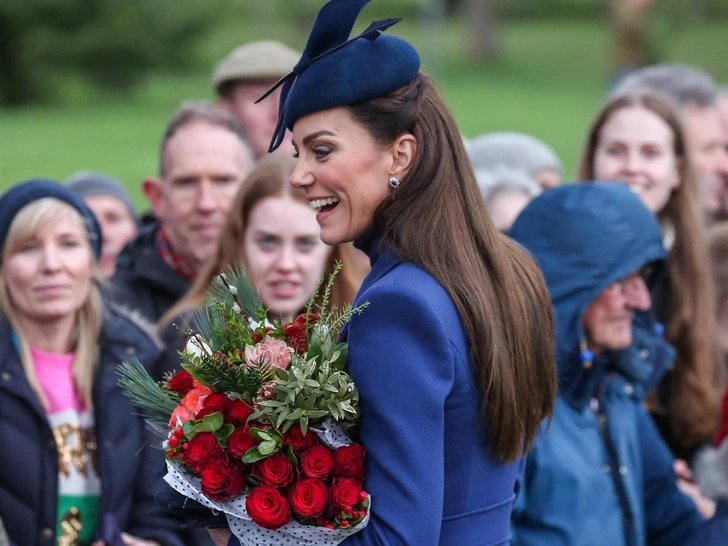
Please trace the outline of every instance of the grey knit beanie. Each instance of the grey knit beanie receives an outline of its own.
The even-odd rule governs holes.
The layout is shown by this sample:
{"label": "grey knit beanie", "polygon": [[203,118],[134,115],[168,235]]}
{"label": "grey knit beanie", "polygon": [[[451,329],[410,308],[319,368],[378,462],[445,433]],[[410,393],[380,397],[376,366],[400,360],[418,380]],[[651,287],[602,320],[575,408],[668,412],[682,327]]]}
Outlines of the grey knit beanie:
{"label": "grey knit beanie", "polygon": [[90,171],[78,171],[65,180],[65,185],[77,195],[83,199],[93,196],[108,196],[113,197],[124,203],[134,219],[137,220],[137,212],[128,190],[125,187],[120,181],[113,177],[100,172]]}
{"label": "grey knit beanie", "polygon": [[495,132],[484,134],[471,139],[466,146],[474,171],[490,171],[496,168],[501,167],[518,170],[530,175],[545,169],[552,169],[562,173],[562,162],[551,148],[540,140],[530,135],[514,132]]}

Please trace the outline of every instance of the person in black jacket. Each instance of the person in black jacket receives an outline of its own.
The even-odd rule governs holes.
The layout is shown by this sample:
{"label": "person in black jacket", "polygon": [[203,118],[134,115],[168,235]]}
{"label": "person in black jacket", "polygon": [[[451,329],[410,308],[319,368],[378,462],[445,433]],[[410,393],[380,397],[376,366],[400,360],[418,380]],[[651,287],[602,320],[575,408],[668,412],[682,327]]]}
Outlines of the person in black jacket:
{"label": "person in black jacket", "polygon": [[232,115],[205,101],[185,102],[171,119],[162,137],[160,157],[160,177],[146,179],[142,187],[159,221],[143,227],[136,238],[127,246],[118,259],[113,292],[114,299],[140,311],[148,320],[155,322],[188,290],[196,275],[216,251],[220,231],[237,190],[254,165],[252,154],[242,129]]}
{"label": "person in black jacket", "polygon": [[10,546],[53,546],[57,544],[88,544],[112,546],[181,546],[177,522],[153,500],[162,476],[161,453],[146,446],[147,438],[144,421],[118,385],[117,366],[132,357],[149,364],[159,358],[160,347],[137,319],[101,302],[97,264],[101,243],[100,227],[90,210],[74,193],[54,181],[36,179],[14,186],[0,198],[0,433],[3,448],[0,454],[0,518],[5,524]]}

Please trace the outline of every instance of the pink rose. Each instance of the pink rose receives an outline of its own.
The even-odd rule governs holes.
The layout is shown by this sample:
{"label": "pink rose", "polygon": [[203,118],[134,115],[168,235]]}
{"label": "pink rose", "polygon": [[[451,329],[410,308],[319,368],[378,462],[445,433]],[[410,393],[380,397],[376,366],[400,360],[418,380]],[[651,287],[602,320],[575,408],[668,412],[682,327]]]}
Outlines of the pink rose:
{"label": "pink rose", "polygon": [[245,349],[245,355],[246,363],[250,366],[263,362],[267,362],[274,367],[284,369],[289,365],[291,358],[291,350],[285,342],[266,335],[264,340],[254,346],[247,345]]}
{"label": "pink rose", "polygon": [[193,383],[194,387],[182,399],[177,407],[173,412],[168,425],[171,429],[178,425],[177,417],[183,423],[190,419],[194,419],[203,406],[205,399],[212,393],[211,389],[199,383],[195,380]]}

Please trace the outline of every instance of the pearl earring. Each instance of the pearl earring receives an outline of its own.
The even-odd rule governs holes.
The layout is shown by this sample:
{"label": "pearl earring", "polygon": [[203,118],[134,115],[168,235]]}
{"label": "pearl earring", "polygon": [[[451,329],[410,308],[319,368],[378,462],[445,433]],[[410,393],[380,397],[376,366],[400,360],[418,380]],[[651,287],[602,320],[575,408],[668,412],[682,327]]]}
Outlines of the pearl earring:
{"label": "pearl earring", "polygon": [[392,189],[395,190],[399,189],[400,185],[400,181],[399,180],[396,176],[392,176],[389,180],[389,184]]}

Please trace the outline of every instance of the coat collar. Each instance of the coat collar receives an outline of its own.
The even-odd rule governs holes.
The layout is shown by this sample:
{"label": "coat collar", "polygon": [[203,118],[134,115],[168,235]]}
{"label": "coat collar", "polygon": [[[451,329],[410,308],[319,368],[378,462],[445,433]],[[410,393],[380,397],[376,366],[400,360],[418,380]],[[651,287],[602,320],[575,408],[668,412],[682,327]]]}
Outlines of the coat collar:
{"label": "coat collar", "polygon": [[0,317],[0,389],[6,390],[11,395],[22,399],[40,416],[45,419],[46,413],[36,395],[33,391],[25,375],[18,349],[15,342],[10,325],[4,317]]}
{"label": "coat collar", "polygon": [[[365,295],[368,289],[395,267],[404,262],[394,251],[386,246],[383,241],[376,233],[375,228],[369,228],[364,234],[354,241],[354,246],[368,255],[370,259],[371,267],[370,271],[363,281],[355,299],[355,305],[360,305],[366,301]],[[342,329],[339,335],[339,341],[346,341],[348,334],[348,322]]]}

